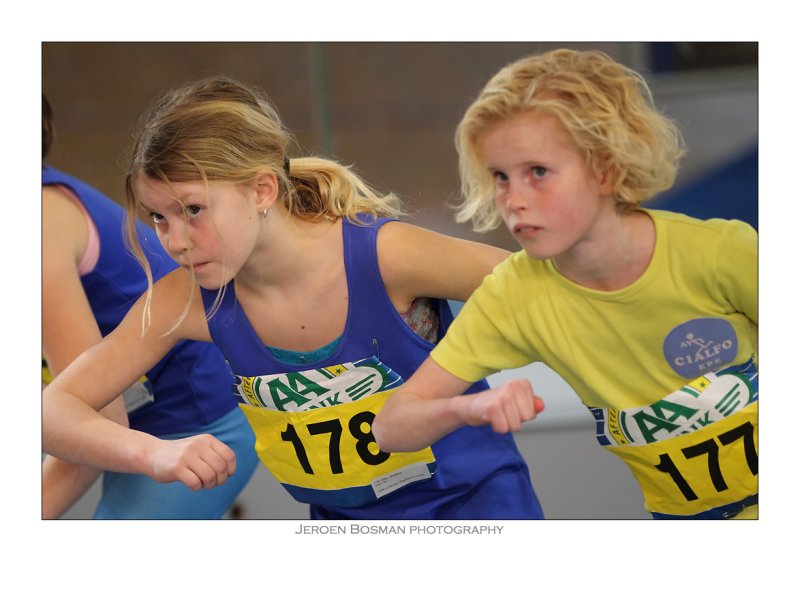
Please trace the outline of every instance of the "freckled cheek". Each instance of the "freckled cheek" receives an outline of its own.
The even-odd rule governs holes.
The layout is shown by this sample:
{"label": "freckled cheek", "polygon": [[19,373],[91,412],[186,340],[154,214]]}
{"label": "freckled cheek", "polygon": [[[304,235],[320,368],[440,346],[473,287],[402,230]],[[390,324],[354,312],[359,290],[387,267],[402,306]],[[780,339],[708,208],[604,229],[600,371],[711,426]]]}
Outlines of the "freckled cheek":
{"label": "freckled cheek", "polygon": [[564,229],[574,228],[578,226],[582,223],[586,213],[582,206],[563,194],[552,194],[547,197],[539,199],[537,209],[544,219],[556,224]]}
{"label": "freckled cheek", "polygon": [[209,253],[216,253],[219,255],[224,255],[228,247],[221,237],[215,233],[212,232],[204,235],[200,245],[202,246],[203,250]]}

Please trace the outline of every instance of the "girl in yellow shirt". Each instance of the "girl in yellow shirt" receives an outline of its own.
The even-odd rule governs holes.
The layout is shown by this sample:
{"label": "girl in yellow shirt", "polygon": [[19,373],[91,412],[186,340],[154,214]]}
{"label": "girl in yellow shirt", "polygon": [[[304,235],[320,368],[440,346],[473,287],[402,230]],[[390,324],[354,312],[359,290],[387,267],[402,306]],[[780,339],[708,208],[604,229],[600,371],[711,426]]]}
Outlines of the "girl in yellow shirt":
{"label": "girl in yellow shirt", "polygon": [[464,198],[458,217],[483,232],[504,223],[523,249],[495,268],[469,300],[446,335],[411,379],[392,396],[373,424],[376,439],[384,451],[408,451],[423,447],[462,425],[490,424],[498,432],[516,431],[544,407],[527,381],[513,381],[477,395],[460,395],[470,383],[498,371],[541,361],[555,369],[570,384],[597,420],[598,442],[624,459],[642,486],[647,509],[657,518],[755,517],[757,508],[757,234],[749,225],[738,221],[698,220],[683,215],[643,209],[640,203],[673,185],[683,148],[679,130],[656,110],[642,77],[599,52],[558,50],[514,62],[496,74],[468,109],[456,131]]}

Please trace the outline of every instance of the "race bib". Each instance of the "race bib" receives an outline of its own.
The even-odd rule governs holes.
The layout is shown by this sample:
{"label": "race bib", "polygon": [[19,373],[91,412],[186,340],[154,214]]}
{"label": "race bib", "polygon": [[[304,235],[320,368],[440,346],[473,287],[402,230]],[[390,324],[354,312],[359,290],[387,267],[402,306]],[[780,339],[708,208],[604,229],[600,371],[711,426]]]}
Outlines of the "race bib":
{"label": "race bib", "polygon": [[629,467],[641,485],[648,510],[658,515],[690,517],[712,512],[724,517],[744,504],[753,503],[758,490],[758,374],[753,360],[747,363],[704,375],[648,406],[622,410],[591,408],[597,424],[597,439],[600,444],[621,458]]}
{"label": "race bib", "polygon": [[413,482],[430,478],[436,470],[436,461],[431,449],[407,453],[386,453],[379,449],[371,432],[372,421],[392,391],[403,382],[400,376],[373,356],[356,362],[298,372],[252,377],[237,377],[235,388],[239,404],[256,435],[256,451],[262,461],[295,499],[301,502],[343,507],[356,507],[370,503]]}

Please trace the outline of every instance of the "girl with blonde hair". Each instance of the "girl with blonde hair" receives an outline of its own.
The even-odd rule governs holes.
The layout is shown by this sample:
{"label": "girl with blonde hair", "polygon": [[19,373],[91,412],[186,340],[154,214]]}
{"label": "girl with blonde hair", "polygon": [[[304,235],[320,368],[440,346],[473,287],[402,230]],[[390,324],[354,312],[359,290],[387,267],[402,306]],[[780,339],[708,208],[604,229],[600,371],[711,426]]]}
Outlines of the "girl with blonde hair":
{"label": "girl with blonde hair", "polygon": [[[237,453],[237,471],[226,486],[195,492],[180,483],[160,484],[141,474],[103,471],[102,492],[92,516],[96,519],[219,519],[225,516],[259,464],[253,435],[232,397],[227,394],[233,379],[218,348],[208,343],[181,340],[125,392],[103,408],[103,415],[141,432],[166,439],[206,433],[220,439]],[[43,385],[48,383],[75,358],[115,328],[148,285],[144,273],[128,249],[121,229],[125,216],[123,208],[85,182],[46,163],[42,167],[42,319]],[[102,473],[98,470],[46,457],[42,466],[42,518],[51,519],[62,517]],[[147,249],[141,253],[157,278],[172,271],[178,266],[164,251],[150,228],[138,220],[132,228],[141,236],[150,238]],[[42,96],[43,160],[47,157],[54,139],[52,112],[47,98]]]}
{"label": "girl with blonde hair", "polygon": [[[221,486],[237,467],[232,450],[209,435],[168,442],[125,429],[96,413],[180,339],[213,341],[220,347],[235,376],[234,395],[256,435],[256,451],[272,473],[297,500],[310,504],[312,518],[506,519],[543,517],[525,464],[510,434],[497,434],[489,428],[464,428],[412,453],[387,453],[378,448],[371,433],[371,421],[392,391],[419,366],[453,319],[446,300],[465,300],[507,252],[489,246],[452,238],[394,220],[402,209],[396,196],[378,194],[348,168],[323,158],[287,156],[290,140],[273,106],[260,92],[221,76],[186,85],[166,95],[145,118],[136,139],[126,185],[130,220],[140,210],[151,217],[161,243],[182,268],[151,284],[118,329],[65,370],[46,390],[43,422],[45,449],[66,459],[116,470],[144,473],[158,481],[180,481],[192,488]],[[136,252],[144,245],[130,237]],[[483,381],[471,390],[487,388]]]}
{"label": "girl with blonde hair", "polygon": [[516,431],[538,412],[530,383],[520,379],[475,395],[459,396],[470,384],[493,373],[539,361],[549,365],[569,383],[597,421],[597,441],[625,461],[641,485],[647,509],[657,518],[748,518],[757,516],[758,463],[757,294],[757,233],[742,221],[715,219],[703,221],[676,213],[643,208],[642,202],[672,185],[683,149],[675,124],[656,111],[643,77],[600,52],[561,50],[522,59],[505,67],[492,78],[464,114],[456,134],[464,196],[459,220],[472,220],[479,231],[494,227],[502,221],[523,249],[498,265],[471,297],[447,333],[415,375],[394,394],[373,423],[375,435],[383,451],[414,451],[465,425],[491,425],[496,432]]}

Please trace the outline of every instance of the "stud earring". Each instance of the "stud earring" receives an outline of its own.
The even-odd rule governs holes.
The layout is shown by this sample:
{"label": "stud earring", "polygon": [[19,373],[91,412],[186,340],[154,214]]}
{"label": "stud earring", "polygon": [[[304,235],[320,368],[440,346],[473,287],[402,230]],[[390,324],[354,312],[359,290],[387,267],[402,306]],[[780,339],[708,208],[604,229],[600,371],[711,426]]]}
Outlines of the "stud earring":
{"label": "stud earring", "polygon": [[265,219],[267,218],[268,214],[268,208],[265,208],[262,214]]}

